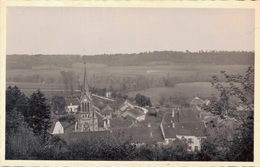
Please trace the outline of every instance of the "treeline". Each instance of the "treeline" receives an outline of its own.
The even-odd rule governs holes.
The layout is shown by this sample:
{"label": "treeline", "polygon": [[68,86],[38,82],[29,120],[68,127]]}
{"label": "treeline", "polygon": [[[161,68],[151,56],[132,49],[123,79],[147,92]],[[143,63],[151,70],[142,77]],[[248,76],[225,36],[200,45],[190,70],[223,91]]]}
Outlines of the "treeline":
{"label": "treeline", "polygon": [[12,55],[7,55],[6,58],[6,65],[7,69],[31,69],[34,67],[47,65],[48,66],[58,67],[62,68],[66,67],[67,68],[71,68],[74,61],[75,62],[80,62],[81,58],[81,56],[79,55],[44,55],[40,54],[34,55],[25,55],[16,54]]}
{"label": "treeline", "polygon": [[7,69],[16,69],[25,68],[29,69],[35,66],[43,65],[47,65],[59,67],[64,67],[71,68],[73,63],[85,61],[89,63],[93,63],[104,64],[114,66],[129,66],[152,65],[166,65],[172,63],[191,63],[206,64],[229,65],[254,65],[254,52],[236,51],[205,51],[193,52],[185,51],[187,52],[175,51],[155,51],[153,52],[145,52],[129,54],[115,54],[93,55],[43,55],[7,55]]}
{"label": "treeline", "polygon": [[82,56],[83,60],[92,63],[99,63],[103,64],[104,63],[110,65],[117,65],[121,66],[122,65],[126,66],[147,65],[152,65],[157,64],[156,62],[165,64],[174,63],[190,63],[207,64],[230,65],[237,65],[235,64],[244,65],[250,65],[254,64],[254,52],[246,52],[240,51],[242,52],[234,51],[230,52],[224,51],[209,51],[205,52],[203,51],[197,52],[193,52],[185,51],[187,52],[173,51],[156,51],[152,52],[147,52],[136,54],[120,54],[106,55],[86,56]]}

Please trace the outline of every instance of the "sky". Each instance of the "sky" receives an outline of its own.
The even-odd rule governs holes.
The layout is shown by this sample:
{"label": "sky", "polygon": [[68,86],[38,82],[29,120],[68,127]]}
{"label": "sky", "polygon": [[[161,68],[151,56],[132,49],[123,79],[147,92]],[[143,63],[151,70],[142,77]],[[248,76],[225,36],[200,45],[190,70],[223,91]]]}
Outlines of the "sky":
{"label": "sky", "polygon": [[254,51],[254,9],[203,9],[193,8],[189,9],[181,8],[104,8],[77,7],[72,8],[52,7],[7,7],[7,54],[76,54],[87,55],[104,54],[127,53],[136,53],[152,51],[184,51],[188,50],[194,52],[202,50],[231,51]]}

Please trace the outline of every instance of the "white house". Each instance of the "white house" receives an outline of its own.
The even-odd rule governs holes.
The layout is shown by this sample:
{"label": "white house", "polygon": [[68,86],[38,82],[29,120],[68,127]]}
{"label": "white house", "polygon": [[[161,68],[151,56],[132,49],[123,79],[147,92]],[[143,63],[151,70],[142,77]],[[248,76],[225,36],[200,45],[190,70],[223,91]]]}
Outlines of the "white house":
{"label": "white house", "polygon": [[69,113],[76,113],[79,109],[79,107],[80,103],[78,98],[67,98],[65,99],[66,101],[66,111]]}
{"label": "white house", "polygon": [[108,98],[111,98],[112,92],[111,91],[107,91],[105,96]]}
{"label": "white house", "polygon": [[61,121],[57,121],[54,126],[53,130],[51,130],[51,133],[54,134],[63,134],[64,132],[64,128],[60,122]]}
{"label": "white house", "polygon": [[161,127],[162,134],[164,138],[165,142],[165,144],[169,144],[177,139],[179,139],[185,142],[188,146],[188,151],[200,151],[201,149],[201,141],[206,138],[205,134],[206,130],[205,124],[202,122],[175,122],[171,123],[161,123],[160,127]]}

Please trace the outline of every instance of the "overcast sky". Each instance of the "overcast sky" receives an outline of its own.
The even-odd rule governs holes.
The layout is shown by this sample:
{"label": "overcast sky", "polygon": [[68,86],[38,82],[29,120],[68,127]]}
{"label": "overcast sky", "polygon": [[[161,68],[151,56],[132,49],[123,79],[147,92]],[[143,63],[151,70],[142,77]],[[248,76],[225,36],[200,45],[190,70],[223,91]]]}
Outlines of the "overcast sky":
{"label": "overcast sky", "polygon": [[164,50],[183,51],[187,50],[194,51],[205,50],[250,51],[254,51],[254,10],[248,9],[178,9],[130,8],[65,8],[51,7],[53,8],[7,7],[7,54],[81,54],[85,55],[123,53],[136,53],[148,51],[160,51]]}

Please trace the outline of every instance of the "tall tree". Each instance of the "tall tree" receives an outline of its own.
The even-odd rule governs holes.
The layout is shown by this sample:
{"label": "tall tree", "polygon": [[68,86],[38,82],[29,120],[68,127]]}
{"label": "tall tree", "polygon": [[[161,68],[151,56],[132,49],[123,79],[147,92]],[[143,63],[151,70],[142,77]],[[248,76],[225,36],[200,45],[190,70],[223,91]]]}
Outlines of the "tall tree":
{"label": "tall tree", "polygon": [[6,130],[7,134],[10,133],[17,132],[18,128],[22,126],[24,118],[24,116],[27,111],[28,105],[28,99],[20,90],[17,86],[12,87],[10,86],[9,86],[6,91]]}
{"label": "tall tree", "polygon": [[38,135],[43,135],[43,137],[44,141],[47,133],[47,131],[50,127],[50,108],[48,104],[47,103],[47,99],[45,98],[43,93],[39,90],[35,91],[30,97],[29,103],[28,114],[30,114],[30,116],[31,117],[27,118],[28,125],[32,128],[34,133]]}
{"label": "tall tree", "polygon": [[151,105],[150,98],[147,97],[143,95],[139,94],[138,93],[135,97],[135,100],[138,105],[141,106]]}
{"label": "tall tree", "polygon": [[53,113],[58,114],[63,114],[65,113],[65,109],[66,103],[65,98],[63,96],[59,96],[55,95],[51,100],[51,105],[50,103],[51,110]]}

